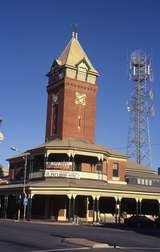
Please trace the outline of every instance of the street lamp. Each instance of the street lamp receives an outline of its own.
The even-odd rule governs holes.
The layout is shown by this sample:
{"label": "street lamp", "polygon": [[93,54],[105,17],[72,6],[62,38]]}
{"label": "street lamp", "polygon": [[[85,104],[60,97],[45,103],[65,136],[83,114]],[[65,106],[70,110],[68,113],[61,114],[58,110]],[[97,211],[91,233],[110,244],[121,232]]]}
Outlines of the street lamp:
{"label": "street lamp", "polygon": [[[4,134],[0,131],[0,142],[3,142],[4,138]],[[1,125],[3,120],[4,119],[0,118],[0,127]]]}
{"label": "street lamp", "polygon": [[[2,132],[0,130],[0,143],[3,142],[4,138],[4,136]],[[0,119],[0,127],[1,125],[3,120],[2,119],[1,117]],[[0,201],[0,209],[1,207],[1,199]]]}
{"label": "street lamp", "polygon": [[4,136],[2,132],[0,130],[0,142],[3,142],[4,138]]}
{"label": "street lamp", "polygon": [[26,218],[26,207],[28,203],[28,200],[26,192],[26,181],[27,167],[27,156],[28,158],[27,152],[25,156],[24,155],[25,160],[24,169],[24,173],[23,188],[23,189],[24,198],[23,203],[24,208],[23,217],[24,222]]}
{"label": "street lamp", "polygon": [[[23,209],[23,219],[25,222],[26,216],[26,207],[28,203],[28,200],[26,190],[26,183],[27,167],[27,158],[29,154],[28,153],[24,153],[23,157],[21,157],[25,160],[24,167],[24,171],[23,186],[23,196],[24,194],[23,204],[24,208]],[[11,147],[10,149],[14,151],[19,151],[15,148],[17,147]]]}

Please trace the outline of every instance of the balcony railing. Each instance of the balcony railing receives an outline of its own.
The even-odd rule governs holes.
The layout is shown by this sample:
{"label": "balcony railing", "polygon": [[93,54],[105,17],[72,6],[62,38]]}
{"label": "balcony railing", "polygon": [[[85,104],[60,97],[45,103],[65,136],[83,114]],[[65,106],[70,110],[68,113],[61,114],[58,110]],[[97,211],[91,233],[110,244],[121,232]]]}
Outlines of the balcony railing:
{"label": "balcony railing", "polygon": [[47,170],[36,172],[30,173],[29,178],[32,179],[40,178],[55,177],[63,177],[68,178],[81,179],[85,179],[102,180],[107,180],[107,176],[101,173],[82,172],[80,171],[71,171],[61,170],[45,169]]}

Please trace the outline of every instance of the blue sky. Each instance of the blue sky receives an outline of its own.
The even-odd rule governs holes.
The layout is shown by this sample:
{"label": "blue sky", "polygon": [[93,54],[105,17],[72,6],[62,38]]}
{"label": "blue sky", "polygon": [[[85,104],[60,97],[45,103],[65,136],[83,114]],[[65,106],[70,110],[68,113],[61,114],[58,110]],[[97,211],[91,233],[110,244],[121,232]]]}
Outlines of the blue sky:
{"label": "blue sky", "polygon": [[0,85],[1,89],[0,108],[0,115],[4,118],[1,129],[5,136],[4,142],[0,144],[0,163],[7,165],[6,158],[15,154],[10,149],[11,146],[15,146],[21,151],[34,147],[44,142],[46,110],[47,104],[47,95],[46,91],[47,79],[45,75],[48,71],[54,59],[59,56],[70,39],[72,30],[72,24],[78,24],[78,34],[80,42],[94,66],[98,69],[101,74],[98,83],[100,87],[97,97],[97,111],[96,142],[126,152],[128,128],[128,116],[126,106],[131,90],[131,81],[129,81],[129,57],[133,50],[140,48],[152,56],[154,77],[153,88],[155,96],[154,100],[156,113],[155,117],[151,118],[150,126],[152,147],[153,165],[155,168],[160,166],[160,157],[159,153],[160,143],[159,139],[160,105],[160,35],[159,27],[160,21],[160,1],[156,0],[101,0],[97,1],[67,0],[33,0],[24,1],[18,0],[0,0]]}

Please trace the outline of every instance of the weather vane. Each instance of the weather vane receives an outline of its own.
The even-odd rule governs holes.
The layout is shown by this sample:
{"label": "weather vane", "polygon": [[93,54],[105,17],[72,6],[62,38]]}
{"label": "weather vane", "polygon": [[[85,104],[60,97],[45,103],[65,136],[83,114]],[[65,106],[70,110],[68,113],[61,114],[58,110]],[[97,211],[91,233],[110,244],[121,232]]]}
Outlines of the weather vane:
{"label": "weather vane", "polygon": [[72,23],[72,36],[73,38],[77,39],[78,35],[78,26],[75,22],[73,25]]}

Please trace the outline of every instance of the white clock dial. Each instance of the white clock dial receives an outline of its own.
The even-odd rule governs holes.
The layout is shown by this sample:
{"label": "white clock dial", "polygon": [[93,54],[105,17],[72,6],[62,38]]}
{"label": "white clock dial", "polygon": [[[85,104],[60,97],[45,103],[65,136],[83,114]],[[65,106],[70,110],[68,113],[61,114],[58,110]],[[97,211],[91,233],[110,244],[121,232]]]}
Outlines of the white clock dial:
{"label": "white clock dial", "polygon": [[87,95],[85,94],[81,94],[83,93],[76,92],[75,95],[75,104],[79,104],[85,106],[86,104],[86,99]]}
{"label": "white clock dial", "polygon": [[58,101],[58,95],[53,93],[52,96],[52,101],[53,103],[57,103]]}

